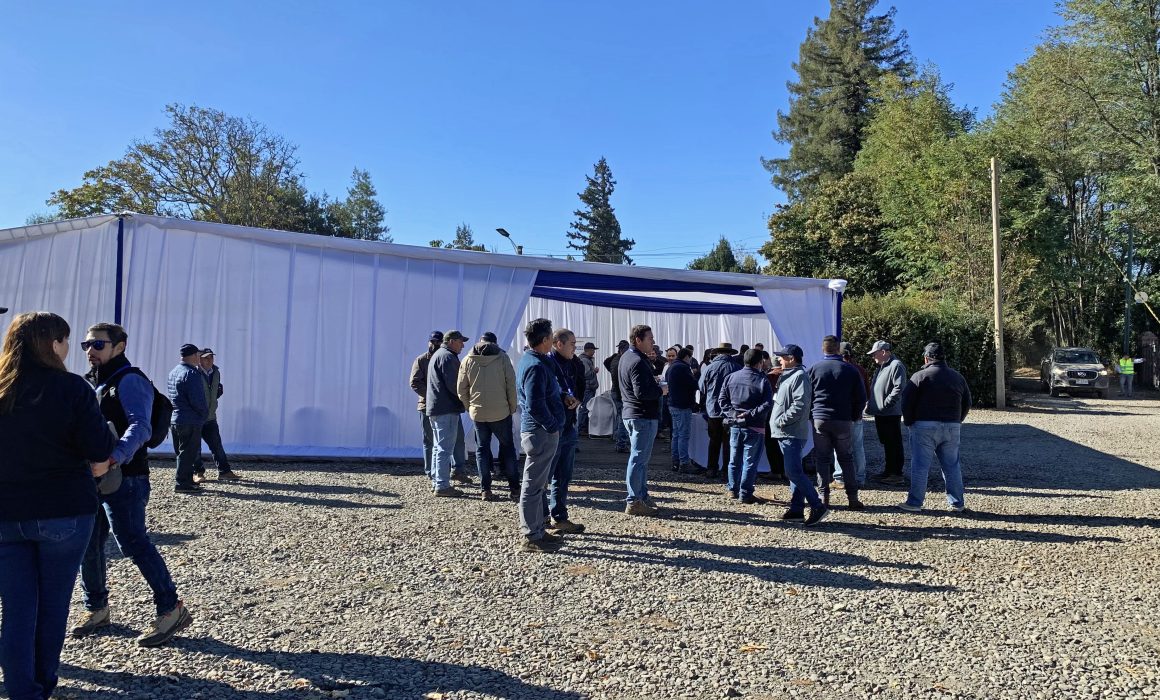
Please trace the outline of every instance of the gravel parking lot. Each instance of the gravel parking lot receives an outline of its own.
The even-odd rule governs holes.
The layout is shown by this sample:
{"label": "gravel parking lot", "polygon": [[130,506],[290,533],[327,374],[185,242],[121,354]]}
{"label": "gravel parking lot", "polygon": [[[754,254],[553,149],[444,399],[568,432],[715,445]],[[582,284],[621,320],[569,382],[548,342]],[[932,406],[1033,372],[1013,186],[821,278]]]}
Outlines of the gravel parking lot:
{"label": "gravel parking lot", "polygon": [[[520,698],[552,700],[587,698],[864,698],[1160,698],[1160,455],[1160,400],[1049,398],[1041,394],[1021,397],[1014,411],[975,411],[964,427],[963,447],[969,515],[947,512],[936,476],[925,514],[899,513],[900,489],[865,490],[866,512],[838,512],[815,530],[778,523],[782,505],[742,506],[727,500],[721,487],[667,470],[667,443],[660,442],[651,476],[664,518],[642,519],[622,515],[624,456],[613,454],[607,441],[583,440],[577,468],[573,519],[588,524],[589,534],[571,536],[559,555],[520,554],[514,504],[480,502],[476,485],[469,500],[434,499],[417,466],[362,463],[238,463],[243,483],[208,483],[205,496],[174,496],[172,462],[155,461],[151,525],[196,622],[169,647],[146,651],[132,642],[152,614],[151,596],[131,562],[115,558],[109,570],[115,626],[93,637],[65,643],[62,698]],[[881,450],[869,425],[866,438],[871,473],[881,468]],[[784,502],[786,487],[765,482],[758,493]]]}

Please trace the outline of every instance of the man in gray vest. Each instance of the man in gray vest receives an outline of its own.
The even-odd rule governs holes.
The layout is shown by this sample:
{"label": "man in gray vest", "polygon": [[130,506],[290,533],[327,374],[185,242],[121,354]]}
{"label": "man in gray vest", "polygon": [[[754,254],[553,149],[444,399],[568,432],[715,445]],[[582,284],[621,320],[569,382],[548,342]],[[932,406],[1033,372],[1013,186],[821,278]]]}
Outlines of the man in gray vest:
{"label": "man in gray vest", "polygon": [[[223,395],[224,391],[221,381],[220,370],[214,363],[215,358],[214,351],[209,348],[203,348],[200,354],[200,367],[206,378],[206,396],[208,404],[208,417],[202,429],[201,437],[212,453],[218,472],[218,481],[237,481],[241,478],[230,468],[228,459],[223,446],[216,412],[219,398]],[[199,483],[205,480],[205,469],[203,460],[200,454],[196,458],[194,481]]]}
{"label": "man in gray vest", "polygon": [[866,412],[874,417],[876,431],[885,451],[885,464],[883,472],[875,477],[885,484],[898,486],[906,484],[903,475],[904,453],[902,433],[902,394],[908,375],[906,367],[892,352],[892,345],[884,340],[877,340],[867,354],[872,357],[878,366],[871,382],[871,391]]}

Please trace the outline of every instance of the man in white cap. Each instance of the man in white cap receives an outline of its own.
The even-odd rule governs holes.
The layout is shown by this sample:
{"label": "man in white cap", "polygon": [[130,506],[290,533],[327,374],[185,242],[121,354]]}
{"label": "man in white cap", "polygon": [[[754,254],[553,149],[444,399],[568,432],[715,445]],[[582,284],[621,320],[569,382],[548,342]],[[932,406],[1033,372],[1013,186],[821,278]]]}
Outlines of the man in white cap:
{"label": "man in white cap", "polygon": [[896,486],[906,484],[903,476],[904,452],[902,434],[902,392],[907,379],[907,368],[892,352],[892,345],[884,340],[877,340],[867,354],[873,358],[878,367],[871,382],[871,391],[866,412],[874,417],[876,431],[885,453],[885,464],[883,472],[875,477],[883,483]]}

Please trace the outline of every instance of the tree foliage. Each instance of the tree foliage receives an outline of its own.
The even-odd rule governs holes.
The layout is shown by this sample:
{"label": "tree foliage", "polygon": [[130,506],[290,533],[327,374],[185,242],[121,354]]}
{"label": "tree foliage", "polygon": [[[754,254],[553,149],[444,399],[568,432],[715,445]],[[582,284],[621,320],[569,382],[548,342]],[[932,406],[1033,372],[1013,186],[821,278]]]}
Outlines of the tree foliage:
{"label": "tree foliage", "polygon": [[751,255],[747,255],[738,260],[734,247],[723,235],[715,247],[704,256],[695,259],[688,264],[688,269],[693,270],[728,272],[736,273],[755,274],[759,272],[756,259]]}
{"label": "tree foliage", "polygon": [[635,240],[623,238],[620,225],[610,201],[616,184],[606,160],[603,156],[594,166],[594,174],[586,177],[586,188],[578,195],[584,207],[574,211],[575,218],[567,233],[568,247],[582,252],[584,261],[620,264],[633,264],[628,252],[635,244]]}
{"label": "tree foliage", "polygon": [[387,234],[383,210],[367,172],[356,169],[348,199],[341,201],[307,191],[293,144],[255,120],[232,116],[215,109],[172,104],[165,109],[170,124],[155,131],[151,139],[134,141],[121,158],[85,172],[80,186],[56,191],[48,200],[62,219],[124,211],[251,226],[378,240]]}
{"label": "tree foliage", "polygon": [[447,243],[439,239],[430,241],[429,246],[439,248],[466,250],[486,252],[487,248],[483,245],[475,242],[473,230],[467,223],[461,223],[457,228],[453,239]]}

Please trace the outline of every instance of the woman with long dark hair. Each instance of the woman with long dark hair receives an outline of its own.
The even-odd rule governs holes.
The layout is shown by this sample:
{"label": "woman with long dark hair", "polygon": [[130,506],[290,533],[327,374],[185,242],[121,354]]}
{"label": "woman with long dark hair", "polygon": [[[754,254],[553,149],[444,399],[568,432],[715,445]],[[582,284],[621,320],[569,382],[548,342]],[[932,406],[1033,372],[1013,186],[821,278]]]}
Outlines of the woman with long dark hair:
{"label": "woman with long dark hair", "polygon": [[116,439],[103,418],[91,387],[79,376],[65,370],[70,329],[64,319],[52,313],[34,312],[18,315],[9,326],[0,354],[0,606],[0,662],[7,691],[13,700],[47,699],[56,687],[60,655],[65,636],[69,602],[81,560],[91,534],[98,505],[95,477],[105,474]]}

